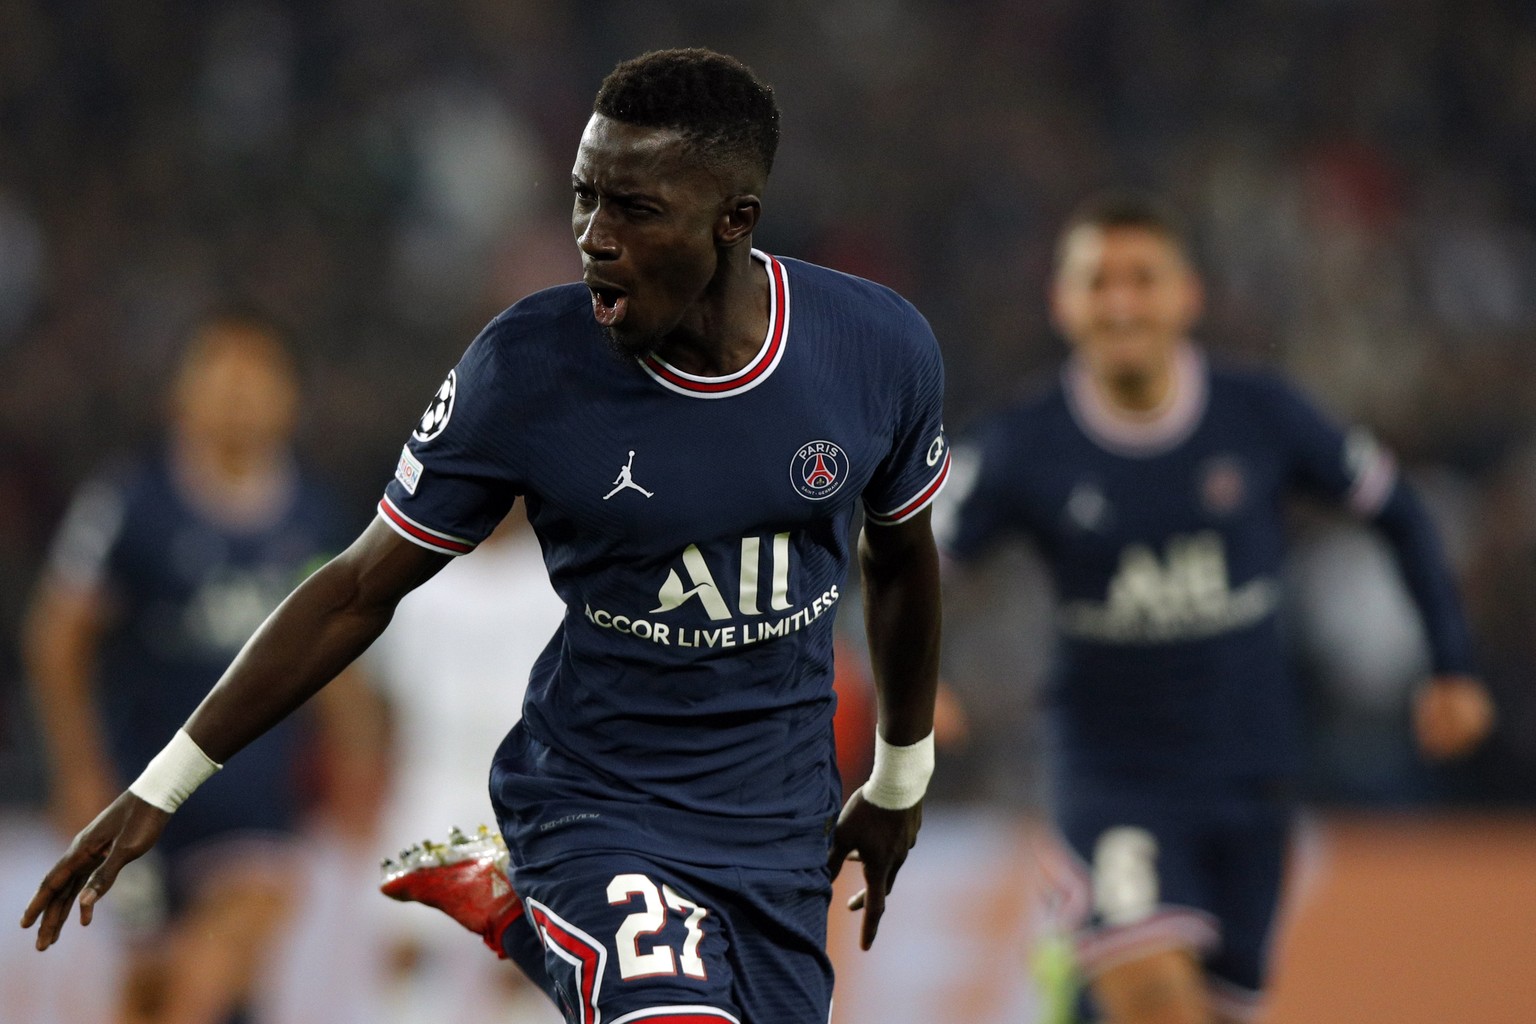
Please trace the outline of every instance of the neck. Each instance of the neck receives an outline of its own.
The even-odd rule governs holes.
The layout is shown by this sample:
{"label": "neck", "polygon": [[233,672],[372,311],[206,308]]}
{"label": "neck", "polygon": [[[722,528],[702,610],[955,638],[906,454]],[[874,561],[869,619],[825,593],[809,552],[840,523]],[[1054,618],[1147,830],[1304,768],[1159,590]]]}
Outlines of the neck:
{"label": "neck", "polygon": [[1119,372],[1099,370],[1090,373],[1095,389],[1111,409],[1135,416],[1143,416],[1155,414],[1168,406],[1173,399],[1177,384],[1178,350],[1169,352],[1144,369]]}
{"label": "neck", "polygon": [[680,371],[701,376],[724,376],[742,369],[758,354],[766,337],[769,314],[769,281],[763,267],[750,253],[749,245],[729,249],[722,259],[721,270],[711,282],[690,315],[656,347],[655,354]]}
{"label": "neck", "polygon": [[185,496],[207,514],[228,525],[239,526],[265,522],[285,504],[290,490],[292,469],[285,451],[277,448],[218,444],[183,438],[174,445],[173,458],[178,482]]}
{"label": "neck", "polygon": [[1108,404],[1115,409],[1134,414],[1151,414],[1162,408],[1171,397],[1174,385],[1172,373],[1163,372],[1155,375],[1108,375],[1095,377],[1096,386]]}

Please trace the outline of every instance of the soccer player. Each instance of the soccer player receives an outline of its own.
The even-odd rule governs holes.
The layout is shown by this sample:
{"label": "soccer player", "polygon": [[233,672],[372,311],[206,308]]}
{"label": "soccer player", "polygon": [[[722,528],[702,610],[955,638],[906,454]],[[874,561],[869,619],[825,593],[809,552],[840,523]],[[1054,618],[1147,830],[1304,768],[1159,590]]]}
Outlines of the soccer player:
{"label": "soccer player", "polygon": [[[942,364],[930,327],[906,301],[882,286],[752,248],[780,126],[774,94],[737,60],[705,50],[658,51],[621,64],[603,81],[572,167],[573,225],[584,281],[536,293],[496,317],[468,349],[412,432],[374,521],[350,548],[303,583],[266,622],[146,774],[80,834],[24,912],[43,949],[55,941],[77,894],[88,918],[124,863],[153,846],[178,802],[198,781],[317,691],[382,632],[397,601],[455,556],[470,553],[521,495],[567,615],[533,670],[523,716],[494,754],[489,787],[524,914],[486,936],[550,993],[569,1021],[825,1023],[833,984],[824,944],[831,875],[856,851],[864,872],[862,944],[873,942],[889,889],[916,836],[931,759],[940,604],[929,508],[950,467],[941,414]],[[841,809],[832,738],[832,625],[851,555],[851,530],[860,501],[865,513],[859,553],[878,708],[878,758],[869,781]]]}
{"label": "soccer player", "polygon": [[1422,746],[1435,757],[1459,754],[1477,743],[1492,723],[1488,696],[1472,677],[1467,628],[1431,522],[1387,453],[1362,431],[1340,431],[1272,373],[1215,365],[1188,337],[1201,309],[1202,290],[1182,235],[1157,203],[1133,196],[1107,196],[1088,202],[1068,221],[1060,237],[1050,300],[1054,321],[1073,349],[1059,380],[989,422],[958,466],[941,540],[949,554],[969,560],[1008,534],[1032,539],[1056,582],[1059,650],[1048,704],[1053,813],[1080,871],[1078,954],[1102,1017],[1117,1024],[1199,1024],[1250,1020],[1257,1014],[1291,817],[1284,793],[1299,764],[1299,690],[1285,668],[1279,623],[1284,499],[1297,491],[1333,500],[1376,527],[1392,546],[1427,630],[1435,674],[1419,695],[1417,725]]}
{"label": "soccer player", "polygon": [[[199,325],[179,363],[167,443],[152,454],[110,469],[81,489],[63,525],[31,609],[26,634],[27,661],[49,753],[52,818],[69,835],[88,824],[197,705],[248,635],[308,571],[344,546],[345,536],[329,494],[296,468],[290,448],[298,410],[298,375],[275,327],[250,315],[220,313]],[[163,905],[147,904],[130,969],[128,1020],[141,1013],[162,1021],[220,1020],[250,1000],[258,970],[291,910],[298,822],[300,733],[293,721],[269,732],[165,830],[156,858],[136,866],[140,891],[163,893]],[[375,768],[356,736],[360,709],[331,700],[319,703],[327,732]]]}

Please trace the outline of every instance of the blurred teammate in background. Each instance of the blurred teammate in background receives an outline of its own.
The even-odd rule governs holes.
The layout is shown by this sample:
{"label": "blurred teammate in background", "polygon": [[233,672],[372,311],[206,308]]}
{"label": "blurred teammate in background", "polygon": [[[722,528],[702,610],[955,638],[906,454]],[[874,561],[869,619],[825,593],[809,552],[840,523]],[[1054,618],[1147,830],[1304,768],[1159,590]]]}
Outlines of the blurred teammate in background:
{"label": "blurred teammate in background", "polygon": [[1188,336],[1202,307],[1202,288],[1176,223],[1154,203],[1134,196],[1107,196],[1083,205],[1061,232],[1051,298],[1052,317],[1073,348],[1058,382],[990,421],[958,468],[941,542],[959,559],[973,558],[1010,533],[1033,539],[1056,583],[1059,649],[1048,709],[1053,812],[1081,888],[1070,896],[1078,957],[1101,1018],[1116,1024],[1200,1024],[1253,1020],[1258,1012],[1293,810],[1287,794],[1300,757],[1298,687],[1287,671],[1278,617],[1286,496],[1302,492],[1337,502],[1376,527],[1392,547],[1428,633],[1435,674],[1418,695],[1415,720],[1422,749],[1437,758],[1471,750],[1492,726],[1492,707],[1472,671],[1467,627],[1431,521],[1390,457],[1362,431],[1341,432],[1285,382],[1269,373],[1215,366]]}
{"label": "blurred teammate in background", "polygon": [[[167,443],[152,455],[104,473],[81,488],[58,535],[26,626],[25,653],[49,756],[51,814],[68,836],[87,825],[192,711],[252,631],[305,574],[342,547],[343,535],[329,497],[296,468],[291,450],[300,393],[291,357],[271,325],[242,314],[216,316],[198,327],[177,369]],[[242,1019],[272,943],[290,914],[298,867],[293,840],[302,801],[317,780],[301,778],[301,756],[313,753],[297,718],[268,733],[167,827],[156,857],[134,867],[136,926],[124,1019],[186,1024]],[[348,811],[358,814],[378,765],[362,703],[342,706],[362,689],[349,682],[319,701],[334,783],[348,791]]]}
{"label": "blurred teammate in background", "polygon": [[[833,978],[825,947],[831,877],[854,852],[863,864],[863,945],[873,943],[889,890],[917,835],[932,758],[940,615],[938,564],[928,511],[950,468],[942,421],[943,370],[937,343],[921,314],[886,287],[752,248],[780,128],[774,93],[736,60],[704,50],[669,50],[621,63],[603,82],[574,160],[572,221],[585,281],[535,293],[492,320],[442,385],[405,447],[374,522],[349,549],[310,577],[268,619],[152,766],[78,837],[23,914],[43,949],[55,941],[78,894],[84,920],[124,866],[154,846],[181,800],[222,763],[289,714],[378,638],[402,597],[483,540],[522,495],[566,618],[535,666],[523,715],[492,761],[491,795],[521,901],[476,928],[542,986],[570,1020],[826,1022]],[[854,515],[864,509],[859,561],[880,725],[872,778],[841,808],[832,734],[833,621],[852,555]]]}

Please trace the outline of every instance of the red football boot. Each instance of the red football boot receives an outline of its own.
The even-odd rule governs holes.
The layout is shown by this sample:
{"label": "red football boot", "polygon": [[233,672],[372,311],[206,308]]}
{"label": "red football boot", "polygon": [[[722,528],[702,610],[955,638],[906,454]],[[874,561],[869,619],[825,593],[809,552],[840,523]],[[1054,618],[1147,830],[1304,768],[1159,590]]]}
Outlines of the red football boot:
{"label": "red football boot", "polygon": [[401,852],[399,860],[385,859],[380,890],[392,899],[404,902],[418,902],[440,910],[477,935],[501,958],[507,959],[500,940],[507,927],[524,914],[524,908],[508,879],[509,855],[502,835],[481,824],[475,836],[467,836],[455,826],[446,845],[428,841]]}

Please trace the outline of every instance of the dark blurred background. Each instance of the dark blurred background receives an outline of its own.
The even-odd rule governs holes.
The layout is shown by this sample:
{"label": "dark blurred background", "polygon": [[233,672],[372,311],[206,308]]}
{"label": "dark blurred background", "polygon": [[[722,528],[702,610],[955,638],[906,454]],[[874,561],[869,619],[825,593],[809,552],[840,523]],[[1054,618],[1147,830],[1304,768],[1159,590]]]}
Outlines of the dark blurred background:
{"label": "dark blurred background", "polygon": [[[1161,3],[842,0],[527,3],[514,0],[341,0],[335,3],[0,0],[0,569],[0,682],[7,704],[4,784],[16,799],[36,795],[14,646],[19,613],[71,488],[106,459],[155,436],[174,351],[197,315],[234,298],[278,317],[298,340],[308,388],[304,451],[366,521],[415,416],[480,325],[529,290],[573,278],[579,268],[568,225],[568,168],[596,86],[614,62],[652,47],[705,44],[740,56],[778,89],[786,130],[758,245],[874,278],[904,292],[929,316],[946,351],[952,435],[1061,357],[1042,302],[1054,233],[1063,214],[1093,187],[1124,183],[1163,191],[1188,220],[1213,297],[1200,337],[1216,351],[1291,371],[1333,415],[1373,427],[1428,494],[1464,580],[1486,677],[1501,701],[1501,728],[1489,750],[1454,770],[1428,770],[1406,743],[1406,694],[1423,670],[1421,642],[1380,547],[1348,524],[1316,510],[1299,509],[1292,623],[1315,710],[1311,797],[1336,804],[1536,805],[1536,345],[1536,5],[1515,0],[1165,0]],[[1038,576],[1023,554],[993,566],[990,590],[950,614],[947,674],[971,714],[971,740],[935,797],[1027,807],[1034,801],[1033,710],[1045,628]]]}
{"label": "dark blurred background", "polygon": [[[285,323],[298,345],[307,389],[302,451],[365,525],[419,411],[480,326],[523,293],[576,277],[567,171],[596,86],[615,62],[657,46],[706,45],[738,55],[778,89],[786,128],[758,245],[892,284],[928,314],[945,349],[952,438],[1062,357],[1043,303],[1054,235],[1065,212],[1099,186],[1130,185],[1163,192],[1186,219],[1212,296],[1199,338],[1218,353],[1291,372],[1335,418],[1366,424],[1391,446],[1430,502],[1460,574],[1501,725],[1485,751],[1451,768],[1428,767],[1408,744],[1407,697],[1426,669],[1422,638],[1382,546],[1326,509],[1298,507],[1288,620],[1312,712],[1307,795],[1327,824],[1301,843],[1295,887],[1306,906],[1282,952],[1276,1022],[1527,1021],[1535,993],[1515,985],[1530,957],[1536,762],[1536,4],[1519,0],[778,0],[565,0],[217,0],[0,0],[0,838],[2,902],[16,914],[63,842],[40,815],[45,784],[16,654],[18,622],[70,493],[90,473],[157,436],[175,354],[199,315],[234,302]],[[1025,957],[1037,925],[1025,854],[1039,802],[1035,706],[1048,647],[1045,585],[1027,551],[1008,551],[950,600],[944,673],[967,713],[968,742],[945,752],[924,837],[873,954],[852,953],[846,915],[832,915],[842,1021],[1034,1021]],[[303,1007],[263,1019],[287,1023],[393,1020],[377,1004],[392,969],[351,963],[372,957],[373,861],[398,835],[343,853],[320,827],[305,918],[289,945]],[[38,1016],[37,994],[111,985],[111,932],[39,959],[16,928],[0,947],[0,1022],[84,1021],[79,1012]]]}

